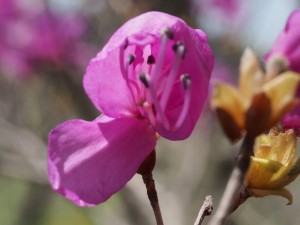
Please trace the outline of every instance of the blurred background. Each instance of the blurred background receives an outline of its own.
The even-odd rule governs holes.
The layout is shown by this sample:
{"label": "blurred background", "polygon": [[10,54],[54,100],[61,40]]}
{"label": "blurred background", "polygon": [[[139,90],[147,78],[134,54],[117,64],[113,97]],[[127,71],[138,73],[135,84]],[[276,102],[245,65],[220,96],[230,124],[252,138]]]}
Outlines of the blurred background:
{"label": "blurred background", "polygon": [[[294,0],[169,0],[16,0],[0,0],[0,225],[147,225],[156,224],[141,177],[137,175],[118,193],[101,205],[91,208],[80,208],[52,191],[48,182],[46,169],[47,139],[49,130],[61,122],[76,118],[92,120],[99,114],[85,94],[82,85],[82,77],[88,62],[102,47],[115,30],[127,20],[144,12],[154,10],[166,12],[184,19],[190,26],[204,30],[207,34],[215,55],[215,65],[212,81],[217,79],[237,83],[239,59],[245,47],[250,46],[261,57],[270,49],[279,32],[283,28],[289,14],[300,5],[300,1]],[[180,142],[172,142],[160,139],[157,149],[157,163],[154,174],[165,224],[180,225],[194,224],[196,218],[205,196],[211,193],[216,208],[234,163],[239,143],[233,146],[225,139],[213,113],[207,105],[193,134],[188,140]],[[294,195],[294,205],[286,206],[286,199],[273,197],[261,199],[250,199],[233,214],[228,224],[294,225],[299,224],[300,192],[300,178],[289,186]]]}

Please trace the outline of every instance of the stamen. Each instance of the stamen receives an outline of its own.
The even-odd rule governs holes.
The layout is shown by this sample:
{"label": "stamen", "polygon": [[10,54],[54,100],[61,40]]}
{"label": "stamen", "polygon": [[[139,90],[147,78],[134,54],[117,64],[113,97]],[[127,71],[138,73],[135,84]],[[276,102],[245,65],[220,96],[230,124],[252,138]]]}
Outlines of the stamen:
{"label": "stamen", "polygon": [[157,112],[157,115],[159,115],[159,117],[163,126],[167,129],[170,129],[170,126],[168,121],[160,105],[155,91],[149,76],[148,74],[143,73],[139,75],[139,78],[141,81],[149,91],[150,93],[150,100],[153,102],[149,102],[153,104]]}
{"label": "stamen", "polygon": [[153,55],[149,55],[147,60],[147,64],[149,64],[150,65],[155,64],[155,59]]}
{"label": "stamen", "polygon": [[[129,79],[128,68],[128,66],[132,64],[135,58],[133,54],[128,55],[128,59],[125,68],[124,62],[124,58],[125,50],[128,46],[128,41],[127,38],[123,46],[120,47],[119,60],[119,62],[121,73],[130,91],[133,102],[135,102],[135,96],[133,92],[134,87],[137,94],[140,92],[140,89],[136,82],[132,81],[134,80]],[[133,85],[133,88],[132,87]]]}
{"label": "stamen", "polygon": [[185,57],[186,49],[185,47],[181,42],[177,41],[172,47],[173,50],[177,53],[179,50],[180,48],[181,54],[181,58],[183,59]]}
{"label": "stamen", "polygon": [[126,66],[128,73],[128,80],[130,85],[131,85],[132,89],[134,89],[136,94],[135,96],[140,96],[142,91],[140,87],[136,81],[137,80],[129,79],[131,78],[135,78],[136,76],[135,68],[132,62],[129,66],[129,64],[127,65]]}
{"label": "stamen", "polygon": [[173,87],[180,64],[180,60],[182,59],[182,55],[184,54],[185,50],[185,48],[183,44],[181,44],[177,46],[176,51],[176,56],[171,69],[170,74],[168,77],[166,84],[166,86],[162,94],[161,101],[160,101],[163,112],[165,109],[171,93],[171,91]]}
{"label": "stamen", "polygon": [[181,80],[183,87],[185,91],[184,101],[180,115],[177,120],[175,124],[174,129],[175,130],[179,129],[181,127],[187,116],[189,111],[189,108],[191,100],[191,80],[189,75],[188,74],[185,74],[181,75]]}
{"label": "stamen", "polygon": [[147,74],[151,74],[153,66],[155,63],[155,59],[153,55],[149,55],[147,59],[148,68],[145,70],[149,73]]}
{"label": "stamen", "polygon": [[144,102],[143,104],[143,108],[144,108],[147,115],[148,115],[148,119],[149,119],[151,124],[154,126],[156,122],[155,119],[154,113],[153,113],[151,105],[147,102]]}
{"label": "stamen", "polygon": [[190,88],[191,84],[191,80],[189,75],[188,74],[185,74],[181,75],[180,79],[183,85],[184,90],[188,90],[186,89]]}
{"label": "stamen", "polygon": [[131,65],[134,61],[135,57],[133,54],[129,54],[127,63],[129,64],[127,65]]}
{"label": "stamen", "polygon": [[160,46],[157,59],[157,62],[154,73],[151,78],[153,84],[157,84],[156,83],[160,74],[165,57],[167,44],[168,43],[168,39],[172,39],[174,35],[170,28],[165,28],[162,32],[160,42]]}
{"label": "stamen", "polygon": [[169,27],[165,27],[162,31],[162,34],[166,34],[169,39],[172,40],[174,37],[174,35],[172,31]]}
{"label": "stamen", "polygon": [[141,73],[143,74],[139,74],[139,78],[142,83],[143,83],[146,88],[149,88],[150,84],[149,86],[149,79],[150,79],[148,75],[149,74]]}
{"label": "stamen", "polygon": [[128,45],[129,44],[125,42],[124,46],[122,48],[122,46],[120,47],[119,60],[120,67],[121,73],[126,82],[127,84],[128,82],[128,74],[125,68],[124,63],[124,57],[125,49],[126,49]]}

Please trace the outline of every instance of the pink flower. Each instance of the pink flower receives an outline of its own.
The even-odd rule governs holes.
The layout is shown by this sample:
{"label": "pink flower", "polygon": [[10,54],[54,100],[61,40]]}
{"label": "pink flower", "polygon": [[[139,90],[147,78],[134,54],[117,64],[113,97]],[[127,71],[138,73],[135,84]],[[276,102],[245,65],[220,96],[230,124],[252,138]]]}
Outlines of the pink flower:
{"label": "pink flower", "polygon": [[68,13],[61,15],[48,9],[43,1],[31,1],[34,7],[29,4],[14,0],[8,1],[4,0],[0,0],[0,66],[1,74],[8,76],[14,76],[18,78],[24,78],[34,71],[40,69],[41,65],[47,65],[61,67],[68,67],[72,66],[77,68],[87,64],[90,53],[88,45],[82,40],[86,25],[82,17],[74,13]]}
{"label": "pink flower", "polygon": [[211,6],[216,8],[220,10],[226,16],[230,18],[232,18],[236,15],[240,8],[240,1],[236,0],[211,0],[210,2]]}
{"label": "pink flower", "polygon": [[156,132],[167,139],[178,140],[187,138],[190,134],[201,113],[208,91],[208,85],[213,65],[213,56],[205,35],[201,30],[194,30],[189,27],[179,18],[159,12],[149,12],[132,19],[123,25],[111,38],[106,45],[90,63],[84,76],[83,84],[86,92],[94,104],[103,114],[94,121],[72,120],[59,125],[50,132],[49,139],[49,146],[48,169],[50,182],[55,191],[81,206],[92,206],[105,201],[113,194],[123,187],[134,175],[143,161],[150,153],[156,145]]}
{"label": "pink flower", "polygon": [[[286,130],[291,129],[293,129],[297,131],[297,135],[300,136],[300,104],[298,104],[295,108],[284,117],[282,121],[282,125]],[[298,87],[297,93],[298,99],[300,96],[300,87]]]}
{"label": "pink flower", "polygon": [[[300,73],[300,14],[300,10],[295,10],[289,17],[284,30],[280,34],[276,41],[271,50],[267,55],[265,60],[269,60],[274,57],[283,57],[287,62],[289,69],[294,71]],[[300,134],[300,104],[289,113],[283,118],[282,122],[282,126],[287,129],[293,129],[298,130],[298,134]],[[297,96],[300,97],[300,86],[298,89]]]}
{"label": "pink flower", "polygon": [[196,14],[196,16],[211,15],[211,14],[216,15],[216,13],[220,15],[223,20],[230,20],[231,24],[233,22],[232,19],[236,19],[239,15],[241,13],[242,7],[244,3],[238,0],[200,0],[202,1],[196,0],[190,0],[190,7],[192,12],[193,10]]}
{"label": "pink flower", "polygon": [[[81,50],[85,50],[81,47],[83,46],[82,40],[80,40],[85,29],[85,24],[81,17],[77,15],[73,14],[61,16],[59,17],[49,12],[45,12],[40,15],[33,21],[31,21],[30,25],[31,33],[30,44],[24,47],[24,49],[27,53],[28,60],[34,63],[46,62],[54,64],[59,66],[66,65],[85,65],[88,63],[86,53]],[[80,60],[77,59],[78,56],[86,56],[84,57],[80,57]],[[44,35],[39,35],[41,33]]]}
{"label": "pink flower", "polygon": [[286,25],[284,29],[280,34],[276,41],[271,50],[266,57],[267,60],[271,59],[274,56],[279,56],[283,57],[287,60],[288,64],[290,70],[292,70],[296,72],[300,72],[300,62],[299,64],[300,58],[300,10],[295,10],[289,17]]}

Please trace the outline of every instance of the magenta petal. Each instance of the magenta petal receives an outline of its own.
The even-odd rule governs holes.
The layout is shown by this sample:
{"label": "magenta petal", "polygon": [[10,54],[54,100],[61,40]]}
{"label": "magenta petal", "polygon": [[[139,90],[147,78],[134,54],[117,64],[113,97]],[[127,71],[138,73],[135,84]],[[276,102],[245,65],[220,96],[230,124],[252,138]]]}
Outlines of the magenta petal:
{"label": "magenta petal", "polygon": [[54,190],[80,206],[93,206],[105,201],[112,195],[123,187],[134,175],[143,161],[156,145],[156,136],[154,130],[147,125],[144,121],[130,118],[113,119],[103,115],[96,120],[91,122],[80,120],[74,120],[68,121],[58,126],[50,132],[49,139],[48,173],[50,182]]}
{"label": "magenta petal", "polygon": [[[208,86],[214,62],[214,58],[205,33],[198,29],[191,29],[182,19],[160,12],[148,12],[130,20],[118,29],[106,45],[90,63],[84,76],[84,89],[96,107],[106,115],[115,118],[121,118],[125,116],[134,117],[143,116],[149,119],[151,124],[161,136],[173,140],[185,139],[190,135],[200,115],[205,103],[208,91]],[[184,74],[190,75],[191,85],[188,98],[179,77]],[[148,74],[152,83],[151,88],[145,88],[138,77],[142,74]],[[176,61],[176,46],[180,42],[186,50],[180,59]],[[163,41],[162,37],[167,29],[171,34],[167,41]],[[147,63],[150,55],[154,58],[152,71]],[[144,102],[154,104],[144,111]],[[130,55],[135,57],[131,64],[127,64]],[[167,89],[166,94],[162,93]],[[163,102],[161,99],[164,94]]]}
{"label": "magenta petal", "polygon": [[283,118],[282,122],[282,126],[286,129],[293,129],[297,131],[297,134],[299,137],[300,133],[300,117],[298,113],[298,115],[296,114],[290,113],[292,114],[288,114]]}
{"label": "magenta petal", "polygon": [[[214,57],[211,49],[208,44],[206,34],[200,30],[195,30],[190,28],[180,19],[176,25],[177,26],[172,27],[175,34],[175,39],[183,43],[186,47],[186,53],[185,57],[182,61],[178,73],[178,78],[183,74],[189,74],[191,79],[191,100],[187,115],[181,127],[174,131],[165,129],[158,124],[158,126],[154,126],[160,135],[171,140],[181,140],[187,138],[191,133],[197,122],[204,107],[208,93],[209,82],[214,63]],[[182,84],[174,85],[167,107],[166,114],[171,124],[178,119],[178,116],[182,110],[183,104],[182,99],[184,94]]]}
{"label": "magenta petal", "polygon": [[280,55],[284,57],[288,60],[291,71],[292,70],[296,72],[300,72],[300,66],[299,62],[300,54],[300,11],[299,9],[292,12],[288,19],[285,27],[278,37],[271,50],[267,55],[266,57],[267,61],[271,56],[276,55]]}
{"label": "magenta petal", "polygon": [[109,52],[106,57],[100,60],[95,58],[90,62],[88,67],[84,76],[83,83],[85,90],[87,94],[92,101],[96,108],[97,108],[102,112],[107,115],[114,118],[133,115],[135,114],[135,106],[130,94],[130,90],[127,85],[122,75],[121,76],[120,66],[118,62],[119,58],[119,51],[117,48],[116,50]]}
{"label": "magenta petal", "polygon": [[[132,19],[125,23],[121,28],[116,31],[106,45],[90,63],[85,73],[83,83],[86,92],[96,107],[105,114],[114,118],[118,118],[130,115],[136,117],[139,113],[136,107],[140,100],[144,100],[143,90],[138,93],[133,86],[129,87],[124,79],[125,75],[121,70],[121,66],[126,60],[126,54],[125,59],[120,60],[120,51],[127,46],[134,48],[138,51],[142,51],[146,45],[151,46],[152,53],[157,57],[158,48],[160,47],[160,40],[162,31],[167,27],[171,29],[174,33],[174,38],[173,43],[178,40],[187,46],[187,54],[178,76],[182,73],[189,73],[192,77],[194,85],[192,93],[200,91],[193,99],[191,105],[196,104],[196,110],[188,121],[194,121],[198,119],[204,100],[207,94],[207,87],[213,65],[213,58],[211,50],[207,42],[206,35],[200,30],[192,29],[182,20],[176,17],[160,12],[148,12]],[[136,86],[140,86],[141,84],[138,78],[139,72],[147,72],[135,69],[134,74],[130,78]],[[163,69],[170,70],[170,64],[169,57],[166,58]],[[176,117],[177,112],[173,110],[169,112],[171,117]],[[167,55],[174,55],[171,50],[167,50]],[[136,60],[140,60],[138,56],[138,52],[135,52]],[[131,91],[135,97],[134,101]],[[201,83],[200,88],[198,83]]]}
{"label": "magenta petal", "polygon": [[[90,63],[85,73],[83,83],[86,92],[96,107],[102,112],[110,117],[117,118],[126,115],[138,114],[131,96],[130,88],[127,86],[120,68],[120,55],[120,49],[124,47],[125,43],[134,45],[135,46],[144,46],[148,44],[154,44],[159,41],[162,30],[166,27],[171,27],[181,20],[176,17],[164,13],[156,12],[148,12],[132,19],[127,22],[120,28],[116,31],[106,45]],[[138,75],[136,74],[136,80]],[[138,98],[142,96],[137,96]]]}
{"label": "magenta petal", "polygon": [[[286,114],[281,122],[283,127],[286,129],[293,129],[297,131],[297,135],[300,136],[300,104],[298,104],[287,114]],[[300,85],[297,90],[297,96],[299,99],[300,95]]]}

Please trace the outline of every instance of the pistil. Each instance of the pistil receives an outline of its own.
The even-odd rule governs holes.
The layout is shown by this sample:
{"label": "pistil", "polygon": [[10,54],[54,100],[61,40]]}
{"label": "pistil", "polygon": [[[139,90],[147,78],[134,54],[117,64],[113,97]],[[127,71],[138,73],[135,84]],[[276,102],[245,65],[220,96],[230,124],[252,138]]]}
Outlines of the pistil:
{"label": "pistil", "polygon": [[149,99],[154,106],[157,113],[156,116],[157,118],[168,131],[170,128],[169,122],[168,121],[162,109],[157,96],[151,79],[150,78],[149,74],[148,74],[143,73],[139,75],[139,78],[141,81],[149,91],[150,93],[150,99]]}

